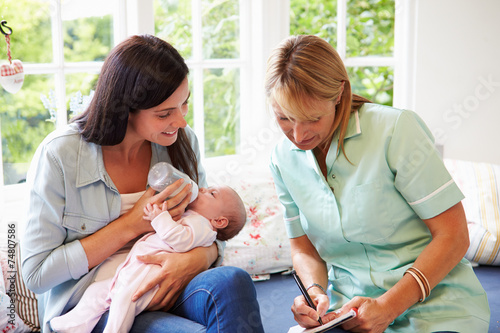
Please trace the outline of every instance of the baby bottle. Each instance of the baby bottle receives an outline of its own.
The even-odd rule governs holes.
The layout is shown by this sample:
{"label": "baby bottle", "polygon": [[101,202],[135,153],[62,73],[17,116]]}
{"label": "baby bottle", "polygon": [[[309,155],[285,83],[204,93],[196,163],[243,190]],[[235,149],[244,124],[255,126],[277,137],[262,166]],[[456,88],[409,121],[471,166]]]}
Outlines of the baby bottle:
{"label": "baby bottle", "polygon": [[171,164],[164,162],[159,162],[152,167],[149,172],[148,177],[148,185],[158,192],[160,192],[173,183],[179,179],[183,178],[184,181],[180,188],[176,189],[170,196],[170,197],[174,196],[182,190],[187,184],[192,183],[192,195],[190,201],[191,203],[197,198],[198,194],[198,187],[196,183],[190,179],[188,175],[187,175],[175,168]]}

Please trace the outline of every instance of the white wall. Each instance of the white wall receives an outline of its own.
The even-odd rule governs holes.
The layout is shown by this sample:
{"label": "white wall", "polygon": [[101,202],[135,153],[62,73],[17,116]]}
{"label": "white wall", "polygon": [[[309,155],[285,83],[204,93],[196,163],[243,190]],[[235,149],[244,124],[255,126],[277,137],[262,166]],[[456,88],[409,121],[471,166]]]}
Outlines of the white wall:
{"label": "white wall", "polygon": [[423,117],[435,135],[437,142],[444,145],[444,157],[500,164],[500,150],[497,146],[500,142],[500,70],[500,1],[496,0],[421,0],[417,2],[416,33],[415,88],[414,104],[415,111]]}

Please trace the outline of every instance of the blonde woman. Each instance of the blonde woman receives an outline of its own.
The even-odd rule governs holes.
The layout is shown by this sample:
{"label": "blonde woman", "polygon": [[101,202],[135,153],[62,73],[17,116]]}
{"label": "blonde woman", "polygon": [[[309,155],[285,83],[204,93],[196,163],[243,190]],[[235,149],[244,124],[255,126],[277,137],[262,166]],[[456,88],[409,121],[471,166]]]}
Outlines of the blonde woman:
{"label": "blonde woman", "polygon": [[370,103],[367,99],[352,94],[348,75],[338,54],[327,42],[316,36],[292,36],[283,41],[269,57],[266,78],[266,92],[276,120],[286,137],[273,150],[271,165],[278,196],[284,209],[285,222],[292,249],[293,264],[317,307],[317,311],[309,307],[301,295],[295,299],[292,310],[296,320],[303,327],[319,326],[318,317],[327,322],[353,308],[358,308],[358,316],[341,327],[345,330],[356,332],[487,332],[489,324],[489,308],[486,295],[467,260],[463,259],[469,243],[467,225],[461,202],[463,196],[444,166],[434,144],[432,135],[421,119],[413,112]]}

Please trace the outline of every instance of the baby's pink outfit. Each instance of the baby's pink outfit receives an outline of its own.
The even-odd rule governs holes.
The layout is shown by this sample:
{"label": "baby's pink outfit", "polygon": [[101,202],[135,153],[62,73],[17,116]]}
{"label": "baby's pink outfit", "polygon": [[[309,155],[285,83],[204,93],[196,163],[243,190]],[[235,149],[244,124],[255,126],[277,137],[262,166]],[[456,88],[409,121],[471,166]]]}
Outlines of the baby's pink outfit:
{"label": "baby's pink outfit", "polygon": [[104,332],[109,333],[129,332],[136,316],[146,308],[158,290],[158,286],[150,290],[135,302],[131,301],[132,297],[144,281],[150,276],[155,276],[162,266],[152,264],[145,264],[137,259],[137,255],[152,255],[162,252],[185,252],[200,246],[209,246],[215,241],[217,233],[213,229],[208,219],[189,209],[178,222],[174,221],[167,211],[161,213],[151,223],[155,231],[144,236],[136,242],[125,260],[118,268],[113,278],[93,283],[86,290],[80,301],[72,310],[61,316],[53,318],[50,323],[53,330],[62,333],[76,333],[91,332],[103,314],[109,309],[109,315]]}

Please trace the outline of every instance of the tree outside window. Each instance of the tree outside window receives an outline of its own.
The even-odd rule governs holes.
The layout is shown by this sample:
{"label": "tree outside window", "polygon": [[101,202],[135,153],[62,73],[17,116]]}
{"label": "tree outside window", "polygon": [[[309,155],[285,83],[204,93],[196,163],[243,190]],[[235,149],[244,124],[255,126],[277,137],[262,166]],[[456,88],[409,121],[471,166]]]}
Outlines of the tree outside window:
{"label": "tree outside window", "polygon": [[[392,106],[393,96],[394,66],[393,56],[394,46],[394,30],[395,0],[290,0],[290,35],[310,34],[325,38],[335,49],[345,49],[345,55],[341,54],[346,65],[353,92],[368,98],[374,102]],[[338,36],[340,17],[345,24],[345,35]],[[373,66],[374,62],[388,64],[383,66]]]}

